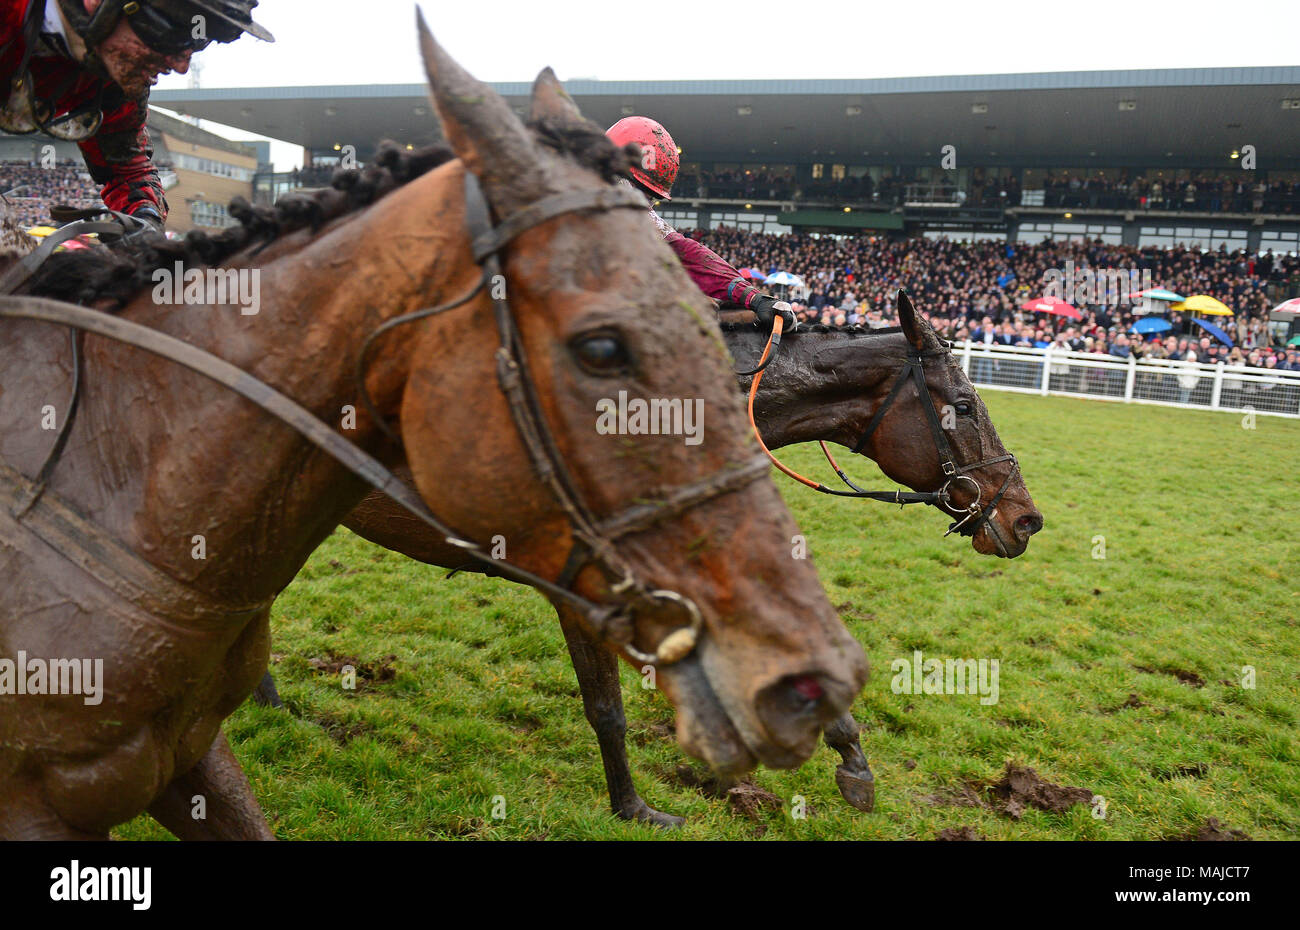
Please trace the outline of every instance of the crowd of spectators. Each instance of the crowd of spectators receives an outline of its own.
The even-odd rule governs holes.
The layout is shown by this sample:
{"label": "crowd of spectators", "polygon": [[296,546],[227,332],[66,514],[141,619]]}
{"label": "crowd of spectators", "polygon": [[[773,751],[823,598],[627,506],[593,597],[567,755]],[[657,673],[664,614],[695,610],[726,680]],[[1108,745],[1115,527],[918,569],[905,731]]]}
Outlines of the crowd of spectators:
{"label": "crowd of spectators", "polygon": [[[827,202],[895,207],[906,203],[939,201],[969,206],[1007,207],[1021,205],[1022,181],[1015,173],[977,175],[962,185],[902,179],[891,175],[875,182],[869,175],[859,177],[799,179],[792,170],[710,170],[694,166],[684,169],[674,188],[675,197],[735,200]],[[1082,176],[1047,172],[1041,181],[1030,182],[1029,188],[1044,190],[1044,206],[1070,208],[1290,214],[1300,213],[1300,181],[1258,179],[1245,174],[1198,174],[1185,178],[1131,177],[1128,172]]]}
{"label": "crowd of spectators", "polygon": [[1182,179],[1140,177],[1131,179],[1124,173],[1111,177],[1100,174],[1094,176],[1054,175],[1049,172],[1043,182],[1045,206],[1177,211],[1288,214],[1300,212],[1300,183],[1282,180],[1254,179],[1241,172],[1235,174],[1198,174]]}
{"label": "crowd of spectators", "polygon": [[893,300],[902,287],[939,333],[950,340],[1044,347],[1051,345],[1121,357],[1186,358],[1190,349],[1202,361],[1230,360],[1231,352],[1205,336],[1178,313],[1169,315],[1173,336],[1147,340],[1127,333],[1142,308],[1140,300],[1090,304],[1078,301],[1079,321],[1023,310],[1022,305],[1045,294],[1049,269],[1064,275],[1069,261],[1078,269],[1123,269],[1149,273],[1153,285],[1183,293],[1215,296],[1235,311],[1235,316],[1216,319],[1235,341],[1244,364],[1300,370],[1298,354],[1271,344],[1267,316],[1286,288],[1300,285],[1300,258],[1266,251],[1260,255],[1182,247],[1167,249],[1108,245],[1101,242],[1048,241],[1038,244],[917,239],[889,240],[882,237],[835,238],[795,232],[783,235],[754,233],[726,227],[689,233],[738,267],[790,271],[807,283],[790,294],[800,320],[834,326],[861,325],[873,328],[898,325]]}
{"label": "crowd of spectators", "polygon": [[61,161],[48,167],[34,163],[0,162],[0,191],[8,203],[10,211],[18,223],[25,226],[49,224],[49,207],[64,204],[77,207],[89,207],[100,203],[98,188],[90,178],[82,164],[72,161]]}
{"label": "crowd of spectators", "polygon": [[868,175],[841,178],[797,179],[792,170],[718,170],[695,169],[683,171],[675,182],[673,193],[676,198],[704,197],[738,200],[794,200],[869,203],[892,206],[902,202],[907,182],[891,176],[875,181]]}
{"label": "crowd of spectators", "polygon": [[290,172],[293,186],[299,186],[311,188],[324,187],[329,185],[339,166],[336,160],[326,161],[315,160],[311,164],[300,167],[296,167]]}

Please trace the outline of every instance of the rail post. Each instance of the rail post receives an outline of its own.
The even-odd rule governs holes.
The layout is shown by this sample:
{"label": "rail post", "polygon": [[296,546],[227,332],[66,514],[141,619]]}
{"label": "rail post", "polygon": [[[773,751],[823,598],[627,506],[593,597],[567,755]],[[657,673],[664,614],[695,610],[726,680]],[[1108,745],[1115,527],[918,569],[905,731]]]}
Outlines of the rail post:
{"label": "rail post", "polygon": [[1214,379],[1213,384],[1211,401],[1210,408],[1219,410],[1224,370],[1225,366],[1220,363],[1215,365]]}
{"label": "rail post", "polygon": [[1040,389],[1040,395],[1047,396],[1049,392],[1050,375],[1053,347],[1049,344],[1045,351],[1043,358],[1043,370]]}
{"label": "rail post", "polygon": [[1126,379],[1124,397],[1125,402],[1132,402],[1135,380],[1137,364],[1136,356],[1131,353],[1128,357],[1128,369]]}

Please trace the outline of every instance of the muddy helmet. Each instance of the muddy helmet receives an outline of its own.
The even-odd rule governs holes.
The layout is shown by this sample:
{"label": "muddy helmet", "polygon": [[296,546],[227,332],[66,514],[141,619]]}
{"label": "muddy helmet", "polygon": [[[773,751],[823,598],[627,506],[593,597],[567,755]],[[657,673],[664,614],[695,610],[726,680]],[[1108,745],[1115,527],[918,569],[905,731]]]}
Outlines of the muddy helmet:
{"label": "muddy helmet", "polygon": [[620,147],[634,141],[641,147],[642,155],[640,163],[633,166],[630,173],[642,185],[665,200],[671,199],[670,191],[678,173],[680,162],[680,154],[674,141],[665,128],[655,120],[638,116],[632,116],[621,119],[607,130],[607,137]]}
{"label": "muddy helmet", "polygon": [[111,32],[124,17],[141,41],[160,54],[171,55],[200,50],[212,41],[223,43],[233,42],[246,32],[264,41],[273,42],[274,38],[269,31],[252,20],[251,12],[259,0],[104,0],[93,14],[86,13],[83,0],[59,0],[61,10],[72,27],[85,41],[89,49],[95,49]]}

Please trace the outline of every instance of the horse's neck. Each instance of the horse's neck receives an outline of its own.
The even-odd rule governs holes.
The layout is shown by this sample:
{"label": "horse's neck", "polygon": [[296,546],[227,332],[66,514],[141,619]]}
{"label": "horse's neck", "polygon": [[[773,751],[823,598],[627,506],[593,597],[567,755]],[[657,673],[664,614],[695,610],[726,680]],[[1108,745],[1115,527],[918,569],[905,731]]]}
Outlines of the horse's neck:
{"label": "horse's neck", "polygon": [[[768,447],[774,449],[791,444],[821,440],[853,447],[884,398],[897,367],[894,357],[903,354],[901,336],[856,336],[832,332],[822,334],[809,332],[786,338],[775,361],[765,370],[754,407],[755,421]],[[742,365],[760,356],[765,339],[746,335],[746,343],[755,338],[757,345],[732,348]],[[748,391],[749,379],[742,379],[742,385]]]}
{"label": "horse's neck", "polygon": [[[215,383],[163,360],[126,355],[122,348],[99,343],[87,348],[83,409],[55,488],[100,524],[166,572],[219,600],[246,602],[272,596],[292,579],[309,554],[366,492],[364,484],[284,424]],[[297,401],[358,445],[375,453],[382,447],[380,433],[359,408],[355,379],[356,357],[364,337],[386,318],[438,301],[456,244],[450,240],[463,225],[450,216],[445,223],[430,223],[434,201],[427,176],[313,239],[301,232],[236,265],[260,263],[260,309],[248,317],[235,308],[153,306],[147,293],[122,312],[127,317],[168,332],[224,358]],[[381,412],[394,415],[407,372],[410,338],[386,338],[371,355],[367,380]],[[464,267],[450,288],[463,287]]]}

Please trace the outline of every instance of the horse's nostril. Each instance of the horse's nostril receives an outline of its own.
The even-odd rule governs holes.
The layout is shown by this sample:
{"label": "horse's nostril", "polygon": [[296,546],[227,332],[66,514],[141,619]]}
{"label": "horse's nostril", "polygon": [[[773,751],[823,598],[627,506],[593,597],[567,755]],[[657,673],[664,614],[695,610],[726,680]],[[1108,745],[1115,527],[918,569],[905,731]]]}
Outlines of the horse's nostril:
{"label": "horse's nostril", "polygon": [[1016,522],[1016,530],[1026,538],[1035,534],[1041,530],[1043,525],[1042,515],[1035,511],[1020,517]]}
{"label": "horse's nostril", "polygon": [[824,690],[815,677],[808,675],[804,675],[793,679],[790,684],[794,691],[809,701],[817,701],[823,696]]}
{"label": "horse's nostril", "polygon": [[835,690],[835,686],[823,675],[814,671],[787,676],[768,686],[759,693],[757,703],[758,714],[768,731],[783,745],[792,746],[807,738],[809,728],[828,715],[833,717],[838,708],[830,706],[836,703],[828,689]]}

